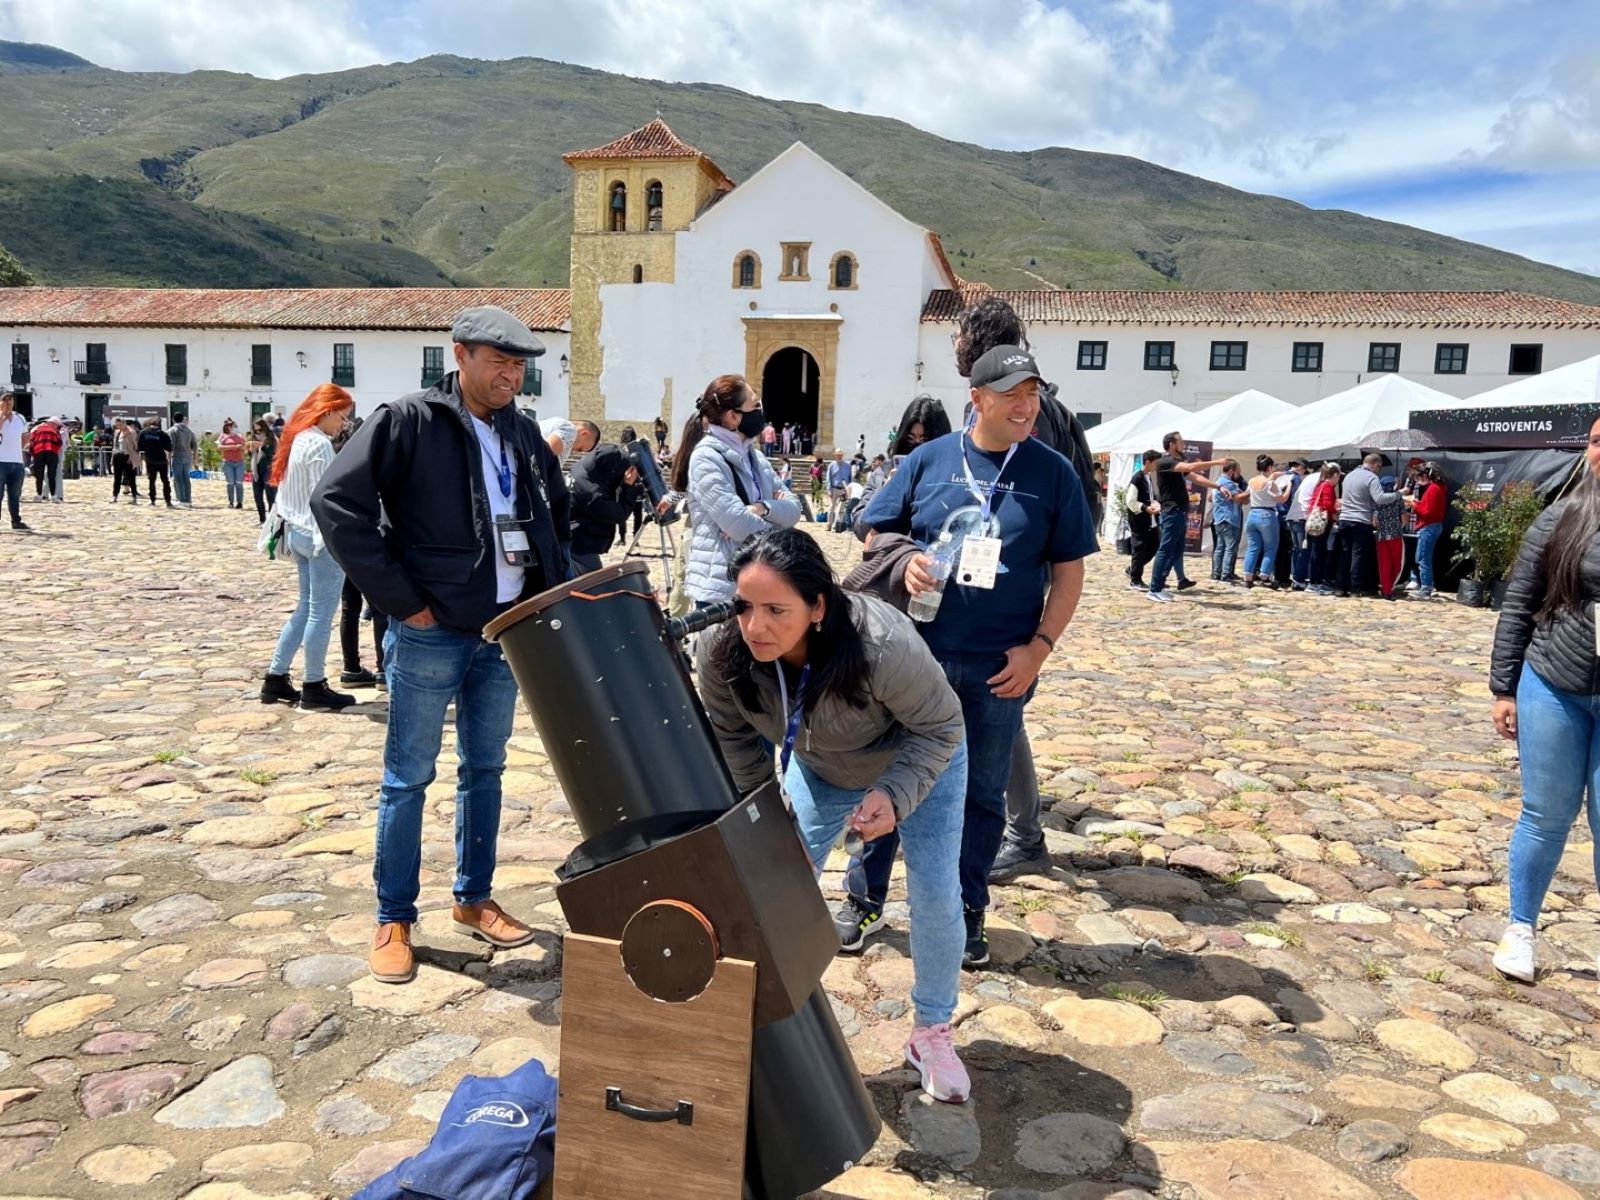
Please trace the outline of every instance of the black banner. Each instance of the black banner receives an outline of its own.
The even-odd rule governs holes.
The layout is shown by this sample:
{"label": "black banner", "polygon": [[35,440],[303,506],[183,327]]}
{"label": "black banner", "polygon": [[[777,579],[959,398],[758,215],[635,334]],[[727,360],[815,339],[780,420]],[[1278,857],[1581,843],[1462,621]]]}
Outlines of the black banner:
{"label": "black banner", "polygon": [[1432,436],[1440,447],[1454,449],[1581,449],[1586,446],[1589,430],[1600,414],[1600,404],[1582,404],[1448,409],[1432,411],[1414,411],[1409,426]]}

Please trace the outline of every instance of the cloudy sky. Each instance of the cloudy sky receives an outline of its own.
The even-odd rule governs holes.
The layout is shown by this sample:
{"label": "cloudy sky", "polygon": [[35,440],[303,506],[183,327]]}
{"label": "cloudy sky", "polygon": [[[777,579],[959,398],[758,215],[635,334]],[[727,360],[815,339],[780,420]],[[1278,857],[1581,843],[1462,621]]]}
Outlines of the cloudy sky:
{"label": "cloudy sky", "polygon": [[655,79],[717,82],[760,94],[899,118],[945,136],[1005,149],[1058,145],[1131,154],[1232,185],[1406,222],[1600,275],[1600,1],[1580,0],[804,0],[387,0],[0,0],[0,38],[54,44],[109,67],[143,70],[229,69],[275,77],[449,52],[472,57],[540,56]]}

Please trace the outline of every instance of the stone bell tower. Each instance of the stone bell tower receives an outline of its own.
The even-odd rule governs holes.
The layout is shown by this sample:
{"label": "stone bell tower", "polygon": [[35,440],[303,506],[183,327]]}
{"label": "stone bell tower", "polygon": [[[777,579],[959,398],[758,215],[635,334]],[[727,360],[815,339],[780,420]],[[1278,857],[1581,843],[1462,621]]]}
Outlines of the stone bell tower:
{"label": "stone bell tower", "polygon": [[[660,117],[605,146],[568,153],[562,159],[575,171],[571,255],[570,416],[605,423],[607,416],[600,380],[604,365],[601,341],[601,285],[675,281],[675,234],[684,230],[710,204],[734,184],[705,154],[681,141]],[[662,396],[661,414],[670,418],[671,396]]]}

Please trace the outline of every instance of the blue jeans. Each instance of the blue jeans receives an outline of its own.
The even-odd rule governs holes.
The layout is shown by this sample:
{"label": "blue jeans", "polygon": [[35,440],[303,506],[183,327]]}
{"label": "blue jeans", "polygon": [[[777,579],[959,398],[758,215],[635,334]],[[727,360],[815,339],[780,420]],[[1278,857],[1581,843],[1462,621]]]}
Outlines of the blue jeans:
{"label": "blue jeans", "polygon": [[0,488],[4,493],[11,523],[14,527],[23,523],[20,513],[20,500],[24,481],[26,477],[26,469],[22,463],[0,463]]}
{"label": "blue jeans", "polygon": [[[967,788],[967,754],[962,745],[924,799],[897,830],[905,850],[908,895],[912,914],[910,937],[914,976],[911,998],[917,1026],[948,1023],[958,997],[958,982],[965,934],[960,905],[959,863],[961,850],[964,802]],[[796,755],[792,760],[785,780],[804,843],[818,871],[845,822],[867,791],[841,789],[822,780]]]}
{"label": "blue jeans", "polygon": [[447,710],[454,701],[458,766],[455,819],[457,868],[452,891],[457,904],[481,903],[491,897],[501,809],[501,781],[518,689],[497,645],[486,642],[478,635],[437,626],[420,629],[392,620],[383,646],[389,705],[377,826],[374,872],[380,923],[416,921],[425,791],[435,778]]}
{"label": "blue jeans", "polygon": [[1305,585],[1309,582],[1310,551],[1306,530],[1306,520],[1287,520],[1291,543],[1290,548],[1290,572],[1292,582]]}
{"label": "blue jeans", "polygon": [[1234,577],[1236,568],[1240,538],[1240,527],[1237,523],[1217,522],[1213,524],[1212,579],[1221,580]]}
{"label": "blue jeans", "polygon": [[1279,528],[1276,511],[1269,509],[1255,509],[1250,512],[1245,531],[1246,549],[1244,565],[1244,574],[1247,579],[1259,576],[1271,578],[1279,539]]}
{"label": "blue jeans", "polygon": [[184,504],[192,503],[192,497],[190,473],[193,467],[193,459],[174,457],[171,464],[173,488],[177,502]]}
{"label": "blue jeans", "polygon": [[1435,571],[1434,562],[1437,545],[1444,531],[1444,524],[1440,522],[1425,527],[1418,531],[1416,553],[1416,569],[1420,588],[1430,591],[1435,589]]}
{"label": "blue jeans", "polygon": [[225,460],[222,464],[222,469],[226,483],[227,499],[229,504],[242,508],[244,500],[244,469],[245,465],[243,461],[233,462]]}
{"label": "blue jeans", "polygon": [[[1002,843],[1006,821],[1005,795],[1010,778],[1012,745],[1022,725],[1023,710],[1034,693],[1032,687],[1024,697],[1003,700],[992,695],[986,680],[1003,669],[1004,658],[948,661],[940,665],[961,703],[966,737],[967,781],[960,869],[963,907],[980,912],[989,906],[988,876]],[[868,844],[859,871],[852,874],[849,894],[872,911],[882,911],[898,841],[894,832]]]}
{"label": "blue jeans", "polygon": [[1600,813],[1596,806],[1600,793],[1600,696],[1574,694],[1555,689],[1525,663],[1517,690],[1517,727],[1523,789],[1522,808],[1508,847],[1512,922],[1534,924],[1563,853],[1571,826],[1587,798],[1588,821],[1596,847],[1596,872],[1600,879]]}
{"label": "blue jeans", "polygon": [[287,674],[297,649],[304,648],[303,679],[308,683],[326,679],[326,653],[340,601],[344,577],[342,569],[326,550],[313,556],[313,542],[310,536],[296,529],[287,529],[286,546],[297,567],[299,590],[298,604],[281,630],[269,670],[271,674]]}
{"label": "blue jeans", "polygon": [[1174,570],[1180,583],[1187,579],[1184,569],[1183,559],[1187,525],[1187,512],[1181,511],[1162,512],[1159,518],[1159,544],[1152,568],[1151,592],[1165,591],[1168,574]]}

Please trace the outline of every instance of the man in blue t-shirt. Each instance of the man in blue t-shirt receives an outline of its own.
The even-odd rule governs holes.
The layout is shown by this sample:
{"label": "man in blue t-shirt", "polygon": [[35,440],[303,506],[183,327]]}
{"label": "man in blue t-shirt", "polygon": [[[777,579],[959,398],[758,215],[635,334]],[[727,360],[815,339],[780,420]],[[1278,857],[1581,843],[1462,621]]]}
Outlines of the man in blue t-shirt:
{"label": "man in blue t-shirt", "polygon": [[[966,724],[968,779],[960,858],[960,878],[967,929],[964,964],[978,967],[989,961],[983,918],[989,902],[987,879],[1002,840],[1012,744],[1046,658],[1072,618],[1083,587],[1083,558],[1099,549],[1082,486],[1067,459],[1030,436],[1038,416],[1041,377],[1032,356],[1017,346],[997,346],[975,361],[970,374],[974,419],[970,432],[953,433],[924,444],[911,454],[869,504],[861,520],[870,530],[907,534],[955,564],[934,619],[923,625],[924,636],[960,700]],[[907,591],[914,597],[937,587],[929,554],[912,559],[905,572]]]}

